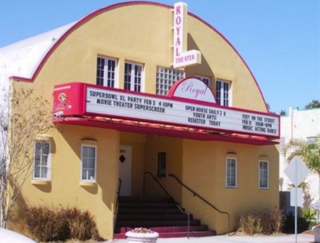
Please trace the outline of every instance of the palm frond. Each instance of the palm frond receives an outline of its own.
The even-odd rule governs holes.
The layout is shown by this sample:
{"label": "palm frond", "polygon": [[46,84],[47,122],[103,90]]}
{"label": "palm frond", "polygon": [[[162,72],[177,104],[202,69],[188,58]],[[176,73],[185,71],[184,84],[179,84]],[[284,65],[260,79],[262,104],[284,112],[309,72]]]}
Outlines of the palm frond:
{"label": "palm frond", "polygon": [[315,141],[310,143],[310,142],[300,139],[293,139],[288,142],[283,149],[284,155],[289,163],[295,156],[299,156],[305,163],[308,168],[314,172],[319,173],[320,173],[320,133],[315,139]]}

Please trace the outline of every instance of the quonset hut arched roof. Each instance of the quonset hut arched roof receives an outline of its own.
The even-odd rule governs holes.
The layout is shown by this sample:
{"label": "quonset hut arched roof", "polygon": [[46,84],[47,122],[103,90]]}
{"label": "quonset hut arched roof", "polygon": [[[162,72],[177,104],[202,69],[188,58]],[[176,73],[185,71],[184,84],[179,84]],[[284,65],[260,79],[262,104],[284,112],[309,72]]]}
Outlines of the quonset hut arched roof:
{"label": "quonset hut arched roof", "polygon": [[[156,5],[172,9],[172,6],[153,2],[137,1],[133,1],[131,2],[127,2],[119,3],[102,8],[86,16],[78,21],[71,23],[61,27],[35,36],[15,43],[4,47],[0,48],[0,87],[2,85],[11,78],[26,81],[33,81],[47,59],[57,46],[75,29],[96,16],[116,8],[124,6],[141,4]],[[202,22],[222,37],[236,53],[246,66],[252,77],[258,89],[265,104],[266,110],[268,110],[261,90],[252,72],[244,60],[238,52],[233,46],[222,34],[209,24],[197,16],[189,12],[188,14]]]}
{"label": "quonset hut arched roof", "polygon": [[4,47],[0,48],[0,61],[1,73],[6,75],[7,77],[14,76],[18,76],[24,79],[32,79],[37,69],[46,56],[54,46],[66,32],[72,28],[76,23],[76,22],[69,24],[47,32],[40,34]]}

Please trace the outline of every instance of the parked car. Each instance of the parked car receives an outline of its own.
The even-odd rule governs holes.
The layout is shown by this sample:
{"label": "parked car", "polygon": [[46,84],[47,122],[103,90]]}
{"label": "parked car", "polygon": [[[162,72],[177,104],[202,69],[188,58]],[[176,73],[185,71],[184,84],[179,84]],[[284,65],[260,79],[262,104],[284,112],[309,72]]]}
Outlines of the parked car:
{"label": "parked car", "polygon": [[3,243],[36,243],[36,242],[29,238],[23,235],[13,231],[6,229],[0,228],[0,242]]}

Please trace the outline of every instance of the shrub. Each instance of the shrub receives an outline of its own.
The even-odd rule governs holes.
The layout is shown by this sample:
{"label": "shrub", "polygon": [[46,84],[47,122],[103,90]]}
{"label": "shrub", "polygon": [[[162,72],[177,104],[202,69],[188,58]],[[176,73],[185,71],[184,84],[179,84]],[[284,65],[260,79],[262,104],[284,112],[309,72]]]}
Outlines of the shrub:
{"label": "shrub", "polygon": [[281,232],[284,220],[284,216],[283,212],[276,208],[272,209],[263,211],[261,214],[261,220],[263,223],[262,229],[263,227],[262,233],[267,235],[275,233],[279,233]]}
{"label": "shrub", "polygon": [[53,241],[63,239],[64,229],[66,229],[66,221],[64,220],[61,221],[59,218],[59,214],[54,210],[50,210],[49,208],[45,207],[39,207],[31,206],[26,209],[26,213],[27,225],[30,232],[37,240],[42,241]]}
{"label": "shrub", "polygon": [[91,239],[96,240],[100,239],[99,235],[94,218],[88,211],[82,212],[76,208],[54,208],[56,207],[49,208],[45,206],[30,206],[26,208],[27,225],[29,230],[33,237],[40,241],[64,241],[68,239],[74,239],[83,241]]}
{"label": "shrub", "polygon": [[93,239],[98,240],[99,236],[93,216],[87,211],[81,213],[79,209],[73,208],[69,209],[66,209],[64,213],[64,217],[68,219],[68,224],[70,231],[70,238],[75,239],[77,239],[82,241],[90,239]]}
{"label": "shrub", "polygon": [[252,213],[248,213],[240,216],[239,223],[239,229],[237,229],[241,232],[243,232],[249,235],[252,235],[256,233],[260,227],[260,220],[254,212]]}
{"label": "shrub", "polygon": [[[291,214],[292,215],[287,215],[285,219],[283,229],[283,233],[294,233],[295,231],[295,217]],[[306,219],[302,217],[298,217],[297,220],[297,233],[301,233],[309,229],[310,227],[310,221],[309,223]]]}
{"label": "shrub", "polygon": [[302,209],[302,218],[303,218],[308,222],[311,224],[314,222],[316,222],[317,216],[316,218],[317,214],[317,210],[315,209],[309,208],[306,208]]}
{"label": "shrub", "polygon": [[270,209],[259,212],[254,211],[248,212],[242,215],[240,215],[239,220],[238,227],[238,231],[249,235],[260,234],[267,234],[267,235],[275,233],[280,233],[281,231],[284,219],[284,216],[281,210],[275,208],[275,209],[270,210]]}

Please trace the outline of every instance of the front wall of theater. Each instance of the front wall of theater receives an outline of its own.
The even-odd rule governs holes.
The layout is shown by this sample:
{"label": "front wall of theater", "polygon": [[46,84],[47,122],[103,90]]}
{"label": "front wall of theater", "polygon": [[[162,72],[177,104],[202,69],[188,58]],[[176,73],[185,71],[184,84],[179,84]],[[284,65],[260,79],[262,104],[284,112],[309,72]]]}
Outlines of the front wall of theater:
{"label": "front wall of theater", "polygon": [[[189,186],[221,210],[230,212],[234,228],[234,217],[239,213],[252,208],[278,206],[278,156],[274,146],[259,146],[213,141],[201,141],[142,134],[126,133],[114,130],[70,125],[57,125],[52,134],[53,141],[51,182],[46,185],[36,185],[31,183],[31,178],[24,188],[19,204],[76,206],[84,210],[89,210],[95,216],[101,236],[105,238],[111,238],[113,233],[113,213],[118,181],[119,168],[118,163],[120,145],[128,145],[132,147],[132,195],[141,196],[143,192],[143,172],[148,171],[156,175],[157,169],[157,152],[167,152],[167,175],[161,182],[182,206],[219,233],[226,233],[225,217],[217,214],[190,193],[178,186],[168,173],[173,173]],[[119,88],[123,88],[124,61],[131,61],[144,64],[144,92],[155,93],[157,66],[169,67],[172,59],[172,10],[164,6],[153,4],[132,4],[128,3],[93,14],[80,24],[57,45],[32,83],[16,82],[15,87],[33,88],[35,96],[42,95],[52,103],[53,85],[76,81],[95,84],[96,76],[96,60],[98,55],[117,58],[119,63],[118,75],[119,81]],[[266,106],[258,88],[246,65],[236,52],[221,35],[197,18],[188,15],[188,49],[196,49],[202,52],[202,64],[184,68],[187,76],[200,75],[232,81],[232,106],[257,111],[266,112]],[[92,140],[98,147],[97,181],[96,185],[80,185],[80,162],[81,142]],[[225,160],[228,153],[238,157],[238,184],[236,189],[225,188]],[[258,190],[258,161],[261,156],[270,160],[270,188],[266,190]],[[23,219],[23,212],[18,211],[11,226],[23,231],[23,225],[16,223]],[[156,186],[149,182],[145,192],[162,195]]]}
{"label": "front wall of theater", "polygon": [[[247,145],[221,142],[202,142],[190,140],[184,140],[183,147],[183,169],[182,175],[184,182],[221,211],[230,213],[231,229],[236,228],[236,217],[248,211],[269,208],[278,208],[278,193],[277,189],[278,183],[278,165],[277,152],[274,146],[263,146],[259,147]],[[187,210],[191,209],[195,216],[201,218],[203,222],[209,225],[218,232],[223,233],[227,232],[228,228],[227,215],[218,213],[187,190],[183,190],[182,199],[184,206]],[[237,158],[237,184],[235,188],[226,188],[226,164],[225,162],[227,157]],[[259,160],[265,160],[269,161],[270,175],[269,173],[270,185],[268,190],[259,189],[258,174],[258,166]]]}

